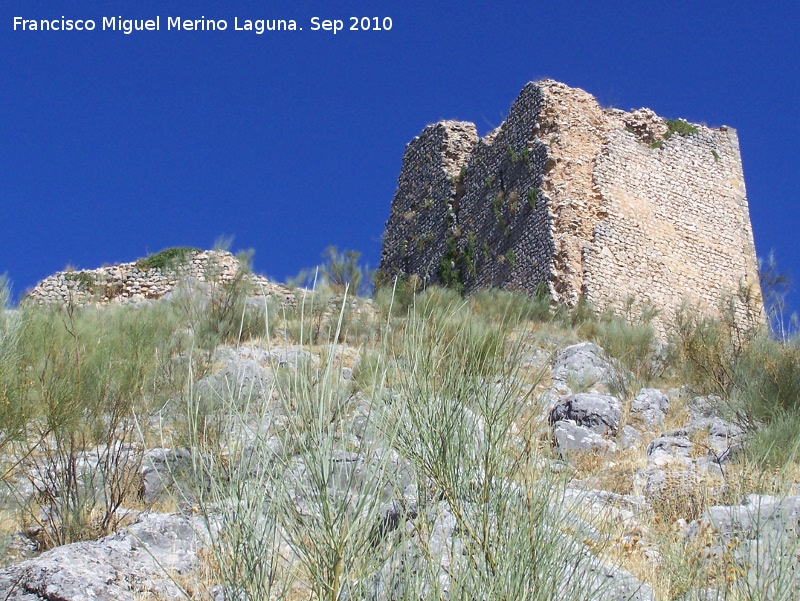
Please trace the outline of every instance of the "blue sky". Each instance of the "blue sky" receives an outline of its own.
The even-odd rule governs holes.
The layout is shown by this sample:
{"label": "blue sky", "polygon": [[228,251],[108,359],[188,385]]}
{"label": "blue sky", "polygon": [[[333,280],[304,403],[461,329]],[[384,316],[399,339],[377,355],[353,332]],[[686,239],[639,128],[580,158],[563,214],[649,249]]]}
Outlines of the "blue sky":
{"label": "blue sky", "polygon": [[[7,272],[18,294],[69,263],[78,269],[131,260],[176,244],[208,248],[220,234],[235,235],[234,248],[255,248],[255,271],[282,280],[317,262],[327,245],[360,250],[372,267],[378,263],[381,237],[407,142],[427,124],[445,118],[474,121],[482,135],[499,124],[524,83],[547,76],[593,93],[603,105],[627,109],[649,106],[662,116],[738,128],[757,251],[762,256],[774,250],[780,266],[800,279],[798,168],[800,65],[800,8],[796,2],[486,2],[305,2],[150,0],[126,1],[4,0],[0,11],[0,273]],[[94,19],[96,31],[14,31],[14,16],[30,19]],[[233,30],[234,19],[294,19],[303,31],[257,33]],[[132,32],[101,31],[103,16],[143,19],[161,17],[161,31]],[[167,17],[226,19],[227,31],[166,31]],[[347,31],[350,16],[392,18],[391,31]],[[344,20],[345,32],[311,31],[311,18]]]}

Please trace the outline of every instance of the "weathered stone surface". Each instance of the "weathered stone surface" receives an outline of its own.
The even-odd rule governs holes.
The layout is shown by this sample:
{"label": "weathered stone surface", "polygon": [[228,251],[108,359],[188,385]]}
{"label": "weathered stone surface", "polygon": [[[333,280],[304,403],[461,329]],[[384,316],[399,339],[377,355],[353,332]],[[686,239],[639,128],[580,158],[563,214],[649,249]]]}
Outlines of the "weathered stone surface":
{"label": "weathered stone surface", "polygon": [[650,430],[654,430],[663,426],[665,417],[670,405],[668,396],[663,392],[657,389],[648,388],[644,388],[636,395],[631,404],[631,417],[639,421],[645,427]]}
{"label": "weathered stone surface", "polygon": [[[752,310],[761,312],[757,265],[736,131],[728,127],[710,128],[696,124],[688,135],[669,134],[670,123],[646,109],[631,112],[601,108],[590,94],[551,80],[527,84],[514,102],[505,121],[485,138],[477,139],[473,124],[448,121],[431,125],[408,145],[385,233],[380,268],[385,275],[414,274],[425,283],[461,283],[467,292],[490,287],[524,290],[532,295],[543,284],[554,299],[573,305],[582,294],[600,311],[629,297],[652,304],[668,315],[688,297],[713,310],[722,294],[747,284],[755,293]],[[747,307],[737,306],[737,317],[746,321]]]}
{"label": "weathered stone surface", "polygon": [[197,566],[197,552],[203,542],[197,533],[202,531],[202,525],[176,515],[164,514],[146,514],[135,524],[97,541],[76,543],[56,548],[37,557],[0,571],[0,596],[9,601],[133,601],[148,593],[162,599],[180,599],[185,598],[166,572],[178,575],[187,573]]}
{"label": "weathered stone surface", "polygon": [[[177,482],[181,482],[188,476],[192,474],[191,452],[187,449],[152,448],[148,450],[144,455],[141,468],[142,483],[141,492],[143,501],[148,504],[154,502]],[[179,493],[181,497],[186,495]]]}
{"label": "weathered stone surface", "polygon": [[[225,251],[197,251],[182,264],[163,269],[156,268],[142,269],[134,262],[93,269],[58,272],[39,283],[28,295],[28,300],[40,304],[73,304],[78,305],[93,304],[98,305],[123,304],[136,306],[148,301],[164,298],[174,298],[176,292],[182,288],[209,292],[208,282],[223,283],[233,280],[239,271],[239,263],[235,256]],[[246,278],[252,294],[249,304],[263,310],[263,298],[269,298],[284,306],[296,304],[295,294],[285,286],[275,283],[255,274],[247,274]],[[256,297],[262,299],[260,306],[255,302]]]}
{"label": "weathered stone surface", "polygon": [[630,425],[626,425],[620,430],[619,441],[620,446],[623,450],[638,447],[642,441],[642,435],[637,429]]}
{"label": "weathered stone surface", "polygon": [[726,543],[734,538],[755,540],[769,533],[778,533],[785,536],[800,537],[800,500],[798,496],[782,498],[765,495],[750,494],[742,505],[709,507],[695,527],[694,532],[706,525],[712,527]]}
{"label": "weathered stone surface", "polygon": [[[711,507],[689,527],[688,537],[695,537],[710,528],[719,544],[709,550],[705,561],[716,564],[723,560],[738,566],[740,579],[732,584],[740,590],[758,591],[760,599],[795,599],[800,593],[800,558],[800,497],[779,498],[766,495],[750,494],[742,505]],[[724,595],[717,598],[728,598]]]}
{"label": "weathered stone surface", "polygon": [[219,402],[239,399],[270,400],[273,388],[273,373],[254,359],[248,359],[237,356],[224,366],[225,367],[211,375],[198,381],[195,387],[196,392],[201,398],[205,398],[212,402]]}
{"label": "weathered stone surface", "polygon": [[609,395],[582,393],[568,396],[562,398],[551,412],[550,421],[554,424],[566,420],[572,420],[578,425],[592,430],[601,435],[616,435],[621,417],[621,405],[618,399]]}
{"label": "weathered stone surface", "polygon": [[606,439],[595,431],[587,427],[576,424],[573,420],[560,420],[554,424],[554,439],[558,448],[562,455],[566,455],[575,452],[587,453],[592,452],[602,454],[614,453],[618,449],[614,442]]}
{"label": "weathered stone surface", "polygon": [[608,393],[610,388],[620,382],[619,367],[615,366],[600,347],[593,343],[587,342],[583,342],[566,347],[557,354],[552,367],[551,376],[555,385],[561,385],[561,388],[571,390],[576,387],[600,393]]}
{"label": "weathered stone surface", "polygon": [[[383,507],[383,519],[397,510],[394,503],[400,501],[404,504],[416,504],[414,484],[410,467],[404,459],[395,451],[377,447],[367,455],[340,450],[333,450],[327,460],[329,471],[325,474],[327,493],[334,504],[354,508],[359,507],[359,497],[367,494],[371,500],[366,505],[374,503]],[[297,457],[285,471],[283,478],[289,497],[302,515],[312,515],[325,509],[320,502],[318,473],[313,476],[308,472],[305,458]]]}

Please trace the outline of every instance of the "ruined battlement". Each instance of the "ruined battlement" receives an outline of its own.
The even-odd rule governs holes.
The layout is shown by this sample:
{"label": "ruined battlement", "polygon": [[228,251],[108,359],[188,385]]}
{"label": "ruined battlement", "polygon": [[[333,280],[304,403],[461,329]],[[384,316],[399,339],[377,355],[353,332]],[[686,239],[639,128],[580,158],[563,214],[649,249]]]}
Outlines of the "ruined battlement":
{"label": "ruined battlement", "polygon": [[479,139],[474,124],[447,120],[427,127],[407,147],[384,238],[380,268],[385,277],[415,274],[424,284],[437,283],[458,287],[467,292],[493,287],[534,293],[544,285],[553,299],[573,306],[582,295],[600,311],[630,297],[668,312],[686,299],[714,308],[722,296],[748,285],[754,294],[751,309],[762,310],[756,257],[736,131],[728,127],[713,128],[663,119],[646,108],[629,112],[602,108],[590,93],[550,80],[526,84],[501,126]]}
{"label": "ruined battlement", "polygon": [[[229,252],[220,250],[202,251],[194,249],[187,249],[179,259],[158,264],[147,259],[92,269],[60,271],[39,282],[28,294],[26,300],[41,305],[93,305],[97,306],[134,304],[163,298],[182,286],[187,289],[207,283],[222,284],[232,281],[239,273],[240,265],[236,257]],[[294,295],[288,288],[251,273],[246,273],[252,295],[275,298],[280,304],[295,304]]]}

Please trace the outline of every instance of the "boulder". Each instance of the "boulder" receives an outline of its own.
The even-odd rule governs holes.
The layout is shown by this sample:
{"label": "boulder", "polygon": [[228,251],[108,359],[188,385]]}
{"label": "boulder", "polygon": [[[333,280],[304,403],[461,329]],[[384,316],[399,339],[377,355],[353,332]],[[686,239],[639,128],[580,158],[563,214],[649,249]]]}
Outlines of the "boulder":
{"label": "boulder", "polygon": [[617,446],[614,442],[606,439],[595,431],[589,428],[577,424],[572,420],[560,420],[554,424],[554,437],[556,445],[561,454],[566,456],[572,453],[595,453],[604,455],[616,452]]}
{"label": "boulder", "polygon": [[663,426],[666,414],[669,409],[670,404],[668,396],[660,390],[649,388],[642,388],[632,401],[630,410],[631,414],[631,418],[639,422],[647,429],[653,431]]}
{"label": "boulder", "polygon": [[620,401],[614,396],[589,393],[582,393],[566,396],[561,398],[551,412],[550,417],[551,424],[555,424],[560,421],[571,420],[577,425],[588,428],[601,435],[616,435],[620,422],[622,410]]}
{"label": "boulder", "polygon": [[75,543],[56,548],[16,565],[0,570],[0,598],[10,601],[135,601],[149,594],[161,599],[185,599],[184,594],[168,574],[180,575],[190,573],[198,564],[197,552],[205,541],[197,534],[204,530],[199,520],[186,518],[173,514],[153,514],[143,514],[136,523],[111,535],[96,541]]}
{"label": "boulder", "polygon": [[622,372],[623,368],[614,364],[600,347],[590,342],[581,342],[567,347],[557,354],[552,367],[551,376],[555,387],[566,388],[572,391],[587,390],[602,393],[607,393],[616,388],[625,376]]}

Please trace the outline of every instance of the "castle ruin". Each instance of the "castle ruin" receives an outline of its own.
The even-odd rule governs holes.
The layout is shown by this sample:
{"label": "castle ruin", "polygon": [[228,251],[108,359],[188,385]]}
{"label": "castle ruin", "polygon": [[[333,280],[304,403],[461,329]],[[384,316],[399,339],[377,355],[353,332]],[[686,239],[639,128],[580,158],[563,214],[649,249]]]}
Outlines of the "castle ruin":
{"label": "castle ruin", "polygon": [[480,139],[473,123],[444,121],[428,126],[407,147],[384,238],[380,268],[384,277],[416,275],[424,285],[436,283],[454,286],[467,293],[490,287],[535,292],[545,286],[553,300],[572,306],[582,296],[600,311],[629,298],[651,304],[665,312],[687,300],[715,308],[723,296],[749,286],[752,293],[751,307],[739,306],[737,312],[761,311],[761,295],[737,135],[730,127],[713,128],[660,118],[647,108],[630,112],[602,108],[591,94],[551,80],[526,84],[501,126]]}

